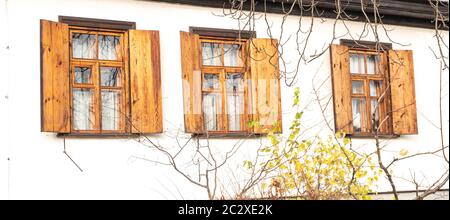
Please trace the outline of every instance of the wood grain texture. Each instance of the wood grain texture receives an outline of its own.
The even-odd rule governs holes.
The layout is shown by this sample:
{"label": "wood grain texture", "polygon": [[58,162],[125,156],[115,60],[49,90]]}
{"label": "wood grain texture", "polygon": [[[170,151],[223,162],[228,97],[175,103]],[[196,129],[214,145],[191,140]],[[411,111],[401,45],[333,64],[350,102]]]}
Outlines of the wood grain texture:
{"label": "wood grain texture", "polygon": [[71,129],[70,120],[71,111],[70,110],[70,99],[69,54],[69,30],[68,25],[56,22],[42,20],[40,21],[41,29],[41,131],[46,132],[69,133]]}
{"label": "wood grain texture", "polygon": [[203,133],[203,126],[201,84],[201,51],[199,35],[186,32],[180,32],[181,60],[182,67],[183,99],[185,133]]}
{"label": "wood grain texture", "polygon": [[394,134],[400,135],[413,134],[418,134],[417,116],[414,77],[413,54],[412,50],[389,50],[389,57],[391,94],[393,129]]}
{"label": "wood grain texture", "polygon": [[331,62],[331,73],[333,92],[334,112],[335,132],[343,132],[346,134],[353,134],[352,118],[351,93],[351,79],[349,67],[349,47],[342,45],[337,45],[333,44],[330,48]]}
{"label": "wood grain texture", "polygon": [[131,110],[131,133],[161,133],[163,129],[162,96],[160,64],[160,56],[159,33],[158,31],[137,30],[130,30],[129,33],[130,80]]}
{"label": "wood grain texture", "polygon": [[260,125],[254,127],[254,133],[267,133],[275,128],[275,132],[282,132],[282,121],[281,98],[280,83],[279,78],[280,74],[279,69],[278,41],[274,39],[257,38],[250,41],[250,57],[251,85],[252,108],[251,112],[253,120]]}

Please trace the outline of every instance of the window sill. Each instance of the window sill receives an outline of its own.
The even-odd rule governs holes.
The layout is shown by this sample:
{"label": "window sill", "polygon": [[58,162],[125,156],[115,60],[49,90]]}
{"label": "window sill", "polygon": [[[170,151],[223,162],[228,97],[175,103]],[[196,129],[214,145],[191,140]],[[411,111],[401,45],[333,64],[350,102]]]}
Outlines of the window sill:
{"label": "window sill", "polygon": [[[347,134],[346,136],[347,138],[362,139],[375,139],[375,136],[372,134]],[[400,135],[392,134],[379,134],[378,137],[380,139],[392,139],[400,137]]]}
{"label": "window sill", "polygon": [[133,138],[141,136],[139,135],[141,134],[123,133],[59,133],[58,132],[57,137],[66,137],[85,138]]}
{"label": "window sill", "polygon": [[267,134],[255,133],[242,132],[222,133],[217,132],[213,133],[196,133],[192,134],[192,137],[196,137],[204,139],[227,139],[246,138],[258,138],[266,135]]}

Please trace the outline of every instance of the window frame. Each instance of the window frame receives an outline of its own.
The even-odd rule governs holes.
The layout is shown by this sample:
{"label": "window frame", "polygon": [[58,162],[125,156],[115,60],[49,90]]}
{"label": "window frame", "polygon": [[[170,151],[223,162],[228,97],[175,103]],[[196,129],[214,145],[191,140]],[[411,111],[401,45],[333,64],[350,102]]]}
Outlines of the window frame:
{"label": "window frame", "polygon": [[[381,94],[377,86],[377,96],[371,96],[370,91],[370,81],[382,81],[381,88],[386,88],[383,100],[380,100],[384,103],[382,105],[378,104],[378,113],[379,123],[382,123],[383,128],[379,129],[378,135],[383,136],[393,136],[393,128],[392,117],[390,117],[391,108],[391,100],[389,80],[389,76],[390,72],[388,62],[388,53],[384,50],[390,46],[389,44],[381,44],[382,50],[375,50],[371,42],[367,42],[363,41],[360,46],[356,46],[356,44],[352,44],[349,48],[349,67],[350,67],[350,58],[351,54],[364,54],[364,73],[352,73],[351,68],[349,68],[351,97],[350,104],[352,112],[353,112],[353,104],[352,103],[354,98],[360,98],[365,100],[365,106],[364,113],[366,118],[366,126],[362,126],[363,121],[361,121],[361,131],[358,132],[354,130],[353,131],[352,137],[373,137],[374,135],[371,103],[374,98],[378,100]],[[376,55],[380,56],[378,65],[375,64],[375,73],[371,74],[367,74],[367,55]],[[363,93],[359,94],[354,94],[352,85],[353,81],[363,81]],[[378,68],[379,66],[384,67],[381,71]],[[362,130],[366,127],[366,131]],[[353,120],[352,121],[352,128],[353,126]],[[344,40],[344,44],[346,44]],[[352,114],[353,119],[353,113]]]}
{"label": "window frame", "polygon": [[[130,129],[127,119],[130,118],[129,87],[129,69],[128,34],[128,30],[87,27],[69,25],[69,63],[70,75],[69,80],[70,90],[69,94],[71,115],[70,119],[71,121],[70,134],[80,135],[113,135],[128,134]],[[95,122],[93,130],[74,130],[73,103],[73,88],[88,88],[94,90],[94,112]],[[102,109],[101,92],[104,90],[117,90],[121,92],[121,103],[119,107],[123,113],[120,115],[119,124],[119,129],[115,130],[102,130]],[[96,34],[95,53],[95,58],[74,58],[72,44],[73,33]],[[103,60],[99,59],[98,38],[99,35],[120,36],[121,54],[121,59],[115,60]],[[100,67],[118,67],[121,71],[121,86],[116,86],[112,87],[108,86],[101,86]],[[92,84],[76,84],[74,78],[74,68],[78,66],[91,66]]]}
{"label": "window frame", "polygon": [[[249,39],[242,38],[207,36],[200,35],[199,39],[201,66],[201,100],[203,124],[202,124],[204,133],[210,135],[235,135],[251,133],[251,129],[247,125],[250,119],[249,110],[248,106],[250,102],[248,97],[249,91],[249,85],[251,79],[248,62],[246,58],[248,52]],[[243,75],[243,88],[244,104],[243,112],[240,119],[240,130],[230,130],[228,125],[229,117],[227,106],[228,100],[227,101],[228,92],[226,86],[226,75],[235,73],[239,73]],[[221,98],[221,111],[217,116],[220,121],[217,126],[221,126],[221,129],[208,131],[205,126],[203,106],[203,95],[206,93],[217,93],[220,92]],[[217,43],[221,45],[221,61],[222,65],[220,66],[203,65],[203,58],[202,43]],[[240,44],[241,46],[239,58],[241,58],[242,66],[235,67],[229,66],[225,66],[224,59],[224,44]],[[219,89],[212,90],[204,89],[203,86],[205,74],[219,74]]]}

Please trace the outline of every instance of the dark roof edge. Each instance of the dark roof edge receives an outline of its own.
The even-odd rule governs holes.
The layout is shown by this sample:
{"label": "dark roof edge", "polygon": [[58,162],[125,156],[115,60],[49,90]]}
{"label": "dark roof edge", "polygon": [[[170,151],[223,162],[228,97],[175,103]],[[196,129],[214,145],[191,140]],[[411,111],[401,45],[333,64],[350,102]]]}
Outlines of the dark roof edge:
{"label": "dark roof edge", "polygon": [[[431,29],[435,28],[433,7],[425,0],[422,2],[417,1],[411,2],[400,0],[382,0],[378,9],[380,15],[384,24],[412,27]],[[290,2],[286,0],[267,0],[264,7],[264,0],[257,0],[256,2],[255,10],[259,12],[264,12],[278,14],[284,14],[289,8],[292,3],[281,3],[284,2]],[[196,0],[140,0],[143,1],[148,1],[172,3],[184,4],[188,5],[197,6],[217,8],[229,8],[230,6],[228,0],[204,0],[200,1]],[[319,4],[317,6],[318,11],[314,15],[318,17],[329,18],[335,18],[336,16],[334,4],[335,0],[318,0]],[[345,13],[355,18],[355,21],[366,21],[365,17],[361,10],[360,4],[360,0],[345,0]],[[300,15],[301,13],[305,16],[311,16],[311,12],[303,10],[303,12],[296,6],[290,15]],[[446,28],[439,27],[441,29],[448,30],[448,2],[443,5],[441,10],[447,18],[446,24]],[[370,11],[374,10],[368,5],[365,11],[368,16],[372,18]],[[302,0],[305,2],[309,2],[311,0]]]}

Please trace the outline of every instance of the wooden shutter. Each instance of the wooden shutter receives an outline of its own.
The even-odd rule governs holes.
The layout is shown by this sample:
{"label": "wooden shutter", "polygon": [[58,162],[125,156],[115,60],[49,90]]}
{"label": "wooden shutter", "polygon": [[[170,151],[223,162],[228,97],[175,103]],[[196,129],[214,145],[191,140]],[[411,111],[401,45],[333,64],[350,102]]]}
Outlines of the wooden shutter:
{"label": "wooden shutter", "polygon": [[46,132],[69,133],[71,129],[71,122],[70,117],[71,113],[70,109],[69,58],[69,30],[68,25],[61,23],[44,20],[41,20],[40,24],[41,26],[41,131]]}
{"label": "wooden shutter", "polygon": [[331,61],[331,69],[333,93],[334,109],[335,132],[343,132],[347,134],[353,134],[352,118],[351,93],[351,79],[349,67],[349,47],[342,45],[336,45],[332,44],[330,49]]}
{"label": "wooden shutter", "polygon": [[414,79],[413,62],[413,54],[411,50],[390,50],[389,53],[390,81],[392,110],[393,130],[394,134],[402,135],[409,134],[418,134],[416,104]]}
{"label": "wooden shutter", "polygon": [[266,133],[276,128],[276,132],[282,132],[282,115],[281,106],[279,61],[278,48],[278,42],[274,39],[252,39],[250,43],[250,61],[251,83],[251,90],[252,104],[251,113],[253,120],[258,123],[254,128],[254,133]]}
{"label": "wooden shutter", "polygon": [[186,32],[180,32],[181,56],[183,87],[183,98],[184,116],[185,132],[190,133],[203,133],[202,101],[201,86],[201,50],[199,38],[199,35]]}
{"label": "wooden shutter", "polygon": [[160,65],[160,57],[159,32],[157,31],[139,30],[129,30],[129,36],[130,76],[131,110],[131,133],[161,133],[163,130],[163,126],[162,99]]}

